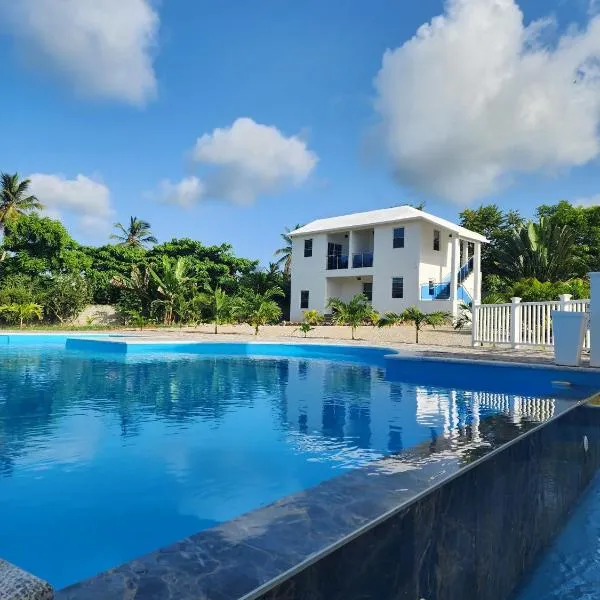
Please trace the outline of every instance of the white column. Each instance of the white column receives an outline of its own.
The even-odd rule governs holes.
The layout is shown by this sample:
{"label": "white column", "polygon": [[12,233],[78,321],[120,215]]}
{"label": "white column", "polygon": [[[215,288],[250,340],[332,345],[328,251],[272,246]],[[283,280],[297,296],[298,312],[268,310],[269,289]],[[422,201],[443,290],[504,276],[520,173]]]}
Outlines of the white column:
{"label": "white column", "polygon": [[472,304],[472,346],[483,345],[476,341],[479,337],[479,316],[480,308],[479,301],[474,300]]}
{"label": "white column", "polygon": [[513,297],[511,300],[511,323],[510,340],[513,348],[518,348],[521,341],[521,317],[522,307],[520,306],[521,298],[517,297]]}
{"label": "white column", "polygon": [[473,262],[474,286],[474,295],[473,297],[475,305],[481,302],[481,281],[482,277],[481,270],[481,243],[475,242]]}
{"label": "white column", "polygon": [[460,250],[460,239],[455,233],[452,239],[451,269],[450,298],[452,306],[452,314],[455,318],[458,313],[457,287],[459,266]]}
{"label": "white column", "polygon": [[600,272],[589,272],[591,290],[589,307],[590,317],[590,365],[594,367],[600,367]]}
{"label": "white column", "polygon": [[349,269],[353,268],[353,262],[354,244],[354,234],[353,230],[349,230],[348,247],[348,267]]}

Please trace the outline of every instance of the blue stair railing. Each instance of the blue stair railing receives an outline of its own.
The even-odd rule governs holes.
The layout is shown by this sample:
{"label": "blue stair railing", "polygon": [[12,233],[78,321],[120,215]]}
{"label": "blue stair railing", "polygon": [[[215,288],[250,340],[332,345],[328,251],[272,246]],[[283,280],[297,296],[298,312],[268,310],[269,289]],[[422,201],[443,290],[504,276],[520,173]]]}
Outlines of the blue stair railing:
{"label": "blue stair railing", "polygon": [[[448,300],[450,297],[451,281],[451,277],[447,276],[442,283],[430,283],[421,285],[420,295],[421,301],[436,300]],[[472,302],[472,297],[462,284],[474,270],[474,260],[472,256],[460,269],[457,275],[458,290],[457,291],[457,299],[462,302],[468,303]]]}

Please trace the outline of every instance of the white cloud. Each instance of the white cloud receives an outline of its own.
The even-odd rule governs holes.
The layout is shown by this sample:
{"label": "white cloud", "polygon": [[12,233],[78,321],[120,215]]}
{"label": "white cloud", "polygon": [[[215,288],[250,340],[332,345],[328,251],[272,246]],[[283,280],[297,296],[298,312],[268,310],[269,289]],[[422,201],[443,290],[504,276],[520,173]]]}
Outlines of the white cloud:
{"label": "white cloud", "polygon": [[381,69],[375,80],[376,94],[375,106],[382,119],[381,129],[394,171],[399,181],[420,191],[463,204],[495,191],[519,173],[552,173],[588,163],[600,154],[600,17],[591,18],[585,30],[577,31],[572,28],[550,47],[545,41],[548,19],[524,26],[522,13],[514,0],[448,0],[445,14],[420,27],[415,36],[399,48],[386,52]]}
{"label": "white cloud", "polygon": [[79,92],[86,95],[114,99],[141,106],[156,94],[156,82],[153,66],[153,53],[156,47],[159,24],[159,16],[152,7],[151,0],[0,0],[0,17],[4,15],[8,23],[8,28],[17,40],[19,49],[29,58],[57,72]]}
{"label": "white cloud", "polygon": [[205,187],[202,181],[193,175],[182,179],[179,182],[173,183],[169,180],[164,180],[161,184],[160,197],[166,202],[179,205],[187,208],[192,206],[201,199],[205,191]]}
{"label": "white cloud", "polygon": [[228,128],[217,128],[212,133],[202,135],[196,142],[192,155],[193,160],[209,168],[204,181],[205,189],[205,196],[243,204],[251,203],[261,194],[274,192],[288,185],[297,186],[305,182],[316,165],[318,160],[317,155],[308,149],[306,143],[297,136],[286,137],[276,127],[259,124],[249,118],[239,118]]}
{"label": "white cloud", "polygon": [[600,206],[600,194],[596,194],[596,195],[589,197],[580,198],[575,200],[573,204],[577,206],[588,207]]}
{"label": "white cloud", "polygon": [[45,213],[54,218],[73,217],[81,231],[90,236],[97,237],[104,235],[110,229],[114,212],[110,199],[110,189],[102,183],[81,174],[72,179],[67,179],[61,175],[36,173],[28,176],[31,182],[31,190],[45,206]]}

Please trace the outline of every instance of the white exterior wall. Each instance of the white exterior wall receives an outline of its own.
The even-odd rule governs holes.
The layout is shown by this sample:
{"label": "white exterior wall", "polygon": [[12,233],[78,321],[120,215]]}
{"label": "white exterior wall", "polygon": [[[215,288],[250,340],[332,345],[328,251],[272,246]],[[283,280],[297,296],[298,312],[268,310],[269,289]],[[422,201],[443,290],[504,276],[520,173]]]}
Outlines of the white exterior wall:
{"label": "white exterior wall", "polygon": [[[418,286],[419,264],[421,241],[421,223],[417,221],[408,221],[397,224],[382,225],[375,228],[373,269],[369,269],[373,274],[373,295],[372,304],[374,309],[379,312],[400,312],[419,301]],[[392,299],[392,281],[393,277],[402,277],[404,281],[404,299]],[[405,231],[404,237],[405,241],[404,248],[393,248],[393,231],[395,227],[404,227]]]}
{"label": "white exterior wall", "polygon": [[[290,315],[290,321],[302,321],[304,311],[300,309],[300,291],[309,290],[309,309],[315,309],[324,312],[327,299],[326,273],[327,233],[316,234],[292,238],[291,298]],[[313,239],[312,257],[304,258],[304,239]]]}
{"label": "white exterior wall", "polygon": [[[450,231],[441,229],[428,222],[422,222],[421,250],[419,272],[419,284],[425,284],[432,280],[436,283],[440,283],[451,274],[451,246],[452,239]],[[440,231],[440,251],[434,251],[433,246],[434,230]]]}

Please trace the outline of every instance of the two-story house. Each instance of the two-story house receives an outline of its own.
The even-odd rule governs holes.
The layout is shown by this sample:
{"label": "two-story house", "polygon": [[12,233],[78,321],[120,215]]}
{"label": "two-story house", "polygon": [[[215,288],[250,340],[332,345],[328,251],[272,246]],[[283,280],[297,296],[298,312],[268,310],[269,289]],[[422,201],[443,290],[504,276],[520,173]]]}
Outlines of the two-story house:
{"label": "two-story house", "polygon": [[372,303],[374,310],[382,313],[390,311],[399,313],[410,306],[417,306],[425,312],[447,311],[456,316],[460,302],[481,301],[481,244],[487,242],[485,237],[446,220],[408,206],[391,208],[316,220],[292,232],[291,321],[301,321],[305,310],[314,309],[327,313],[327,303],[330,298],[337,297],[347,301],[356,294],[363,293]]}

